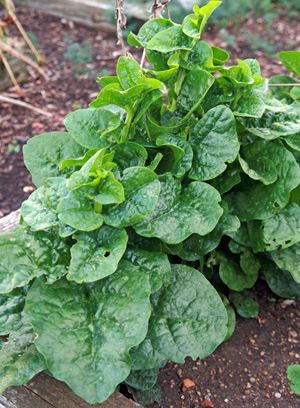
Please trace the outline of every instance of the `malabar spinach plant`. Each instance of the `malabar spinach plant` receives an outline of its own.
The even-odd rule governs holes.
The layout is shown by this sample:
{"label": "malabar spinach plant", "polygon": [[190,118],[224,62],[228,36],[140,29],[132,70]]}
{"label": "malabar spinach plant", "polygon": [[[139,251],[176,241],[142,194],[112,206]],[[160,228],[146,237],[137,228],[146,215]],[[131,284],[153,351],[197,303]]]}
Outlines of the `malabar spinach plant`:
{"label": "malabar spinach plant", "polygon": [[131,33],[127,39],[130,45],[144,48],[152,69],[144,69],[132,58],[120,57],[115,75],[99,79],[102,90],[88,109],[80,109],[66,116],[65,125],[67,131],[44,134],[30,139],[24,149],[24,159],[37,189],[22,206],[21,226],[14,232],[0,238],[0,335],[4,336],[0,348],[0,392],[12,385],[22,385],[43,369],[64,381],[83,399],[92,404],[106,400],[123,381],[138,398],[145,392],[158,396],[156,379],[159,368],[167,360],[183,364],[185,356],[205,358],[233,333],[235,322],[235,310],[244,317],[255,316],[259,309],[251,290],[260,275],[279,296],[300,300],[300,167],[300,102],[269,93],[256,59],[238,60],[236,65],[227,68],[228,53],[201,40],[202,31],[210,15],[221,3],[212,1],[200,9],[197,4],[181,25],[159,18],[148,21],[137,34]]}

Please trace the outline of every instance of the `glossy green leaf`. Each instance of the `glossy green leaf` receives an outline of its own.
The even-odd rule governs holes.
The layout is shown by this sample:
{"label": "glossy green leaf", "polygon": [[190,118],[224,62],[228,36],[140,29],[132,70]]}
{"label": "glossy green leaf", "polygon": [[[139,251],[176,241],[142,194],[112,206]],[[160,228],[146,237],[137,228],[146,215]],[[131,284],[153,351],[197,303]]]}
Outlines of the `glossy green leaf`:
{"label": "glossy green leaf", "polygon": [[300,51],[282,51],[284,52],[277,53],[277,57],[283,64],[288,70],[300,78]]}
{"label": "glossy green leaf", "polygon": [[91,404],[105,401],[114,391],[118,384],[127,378],[131,369],[131,359],[129,355],[129,350],[141,342],[146,335],[148,320],[150,316],[150,304],[149,300],[150,288],[147,278],[143,278],[138,268],[123,260],[116,273],[84,288],[76,284],[63,279],[51,285],[46,285],[43,278],[37,279],[29,291],[26,302],[25,315],[26,319],[33,327],[38,336],[35,342],[37,348],[45,358],[48,368],[55,377],[68,383],[74,392]]}
{"label": "glossy green leaf", "polygon": [[276,139],[277,137],[290,135],[296,133],[300,131],[300,103],[295,102],[293,105],[288,105],[285,111],[279,112],[270,111],[266,111],[263,116],[259,119],[249,118],[241,118],[240,120],[249,132],[264,139],[269,140]]}
{"label": "glossy green leaf", "polygon": [[242,117],[244,117],[261,118],[265,110],[265,105],[262,99],[252,91],[248,91],[243,94],[233,112],[235,116]]}
{"label": "glossy green leaf", "polygon": [[283,298],[292,299],[300,301],[300,284],[295,282],[290,272],[283,270],[279,269],[276,264],[269,260],[265,259],[263,265],[262,271],[270,288],[274,293]]}
{"label": "glossy green leaf", "polygon": [[148,156],[146,149],[142,146],[136,143],[132,142],[126,142],[113,146],[112,151],[115,151],[114,157],[114,161],[119,167],[123,171],[129,167],[144,166],[146,160]]}
{"label": "glossy green leaf", "polygon": [[289,84],[295,84],[298,82],[293,78],[288,76],[280,75],[278,76],[274,76],[270,78],[269,83],[270,84],[280,84],[282,85],[287,84],[287,86],[270,86],[269,89],[276,98],[280,100],[287,100],[292,103],[292,101],[290,97],[290,91],[292,90],[292,86],[289,86]]}
{"label": "glossy green leaf", "polygon": [[234,310],[226,296],[224,294],[220,294],[221,298],[223,301],[227,315],[228,319],[227,326],[227,333],[223,341],[225,342],[226,341],[233,335],[235,329],[236,323],[236,315]]}
{"label": "glossy green leaf", "polygon": [[55,236],[48,232],[42,231],[31,233],[26,229],[19,228],[12,233],[0,236],[0,293],[9,293],[15,288],[24,286],[28,283],[35,277],[41,274],[61,276],[67,272],[66,268],[69,263],[69,253],[68,248],[64,242]]}
{"label": "glossy green leaf", "polygon": [[67,167],[76,166],[82,166],[93,156],[97,153],[98,149],[92,149],[88,151],[87,151],[84,156],[73,159],[69,159],[63,160],[60,166],[60,169],[63,169]]}
{"label": "glossy green leaf", "polygon": [[193,40],[184,33],[181,26],[173,26],[165,30],[161,31],[153,36],[147,44],[147,49],[157,51],[164,53],[181,50],[192,50],[193,44]]}
{"label": "glossy green leaf", "polygon": [[[290,382],[291,380],[291,386],[292,392],[293,390],[295,394],[300,395],[300,366],[298,365],[290,365],[287,370],[287,376],[289,380]],[[299,67],[299,76],[300,74],[300,65]]]}
{"label": "glossy green leaf", "polygon": [[227,52],[217,47],[213,46],[211,47],[213,54],[213,61],[214,65],[224,65],[228,60],[230,56],[229,55]]}
{"label": "glossy green leaf", "polygon": [[0,295],[0,336],[4,336],[8,335],[12,332],[17,332],[22,325],[22,313],[25,303],[25,293],[10,292],[12,293],[5,295]]}
{"label": "glossy green leaf", "polygon": [[200,8],[199,7],[196,2],[194,6],[193,10],[195,14],[198,18],[200,23],[200,34],[201,34],[210,16],[214,11],[216,8],[220,6],[222,2],[220,1],[209,1],[206,5]]}
{"label": "glossy green leaf", "polygon": [[125,383],[136,390],[147,391],[151,390],[155,385],[156,383],[160,367],[159,366],[149,370],[135,370],[131,371],[130,375],[126,378]]}
{"label": "glossy green leaf", "polygon": [[129,45],[134,46],[139,46],[146,47],[148,42],[158,33],[167,29],[175,25],[169,20],[162,18],[155,18],[157,19],[152,19],[146,22],[141,28],[138,34],[136,35],[131,32],[129,35],[127,40]]}
{"label": "glossy green leaf", "polygon": [[193,153],[192,148],[190,145],[183,137],[170,134],[165,134],[159,136],[156,140],[157,146],[165,146],[169,147],[172,151],[174,155],[175,161],[172,167],[172,172],[173,176],[178,177],[182,177],[190,169],[192,165]]}
{"label": "glossy green leaf", "polygon": [[216,178],[212,180],[209,182],[212,186],[218,190],[221,195],[231,190],[233,187],[241,182],[241,177],[240,175],[241,171],[239,167],[236,163],[236,162],[232,165],[229,165],[225,171],[220,175]]}
{"label": "glossy green leaf", "polygon": [[68,133],[62,132],[53,132],[51,133],[43,134],[35,137],[28,140],[27,144],[23,148],[24,163],[31,174],[33,182],[37,187],[41,187],[47,178],[52,177],[65,176],[67,171],[60,171],[59,167],[62,161],[71,157],[80,157],[84,152],[83,147],[74,140]]}
{"label": "glossy green leaf", "polygon": [[295,151],[300,152],[300,133],[297,134],[293,135],[291,135],[283,138],[281,139],[285,141],[284,142],[294,150],[297,150]]}
{"label": "glossy green leaf", "polygon": [[251,151],[255,152],[252,156],[253,158],[256,152],[257,157],[268,157],[273,163],[277,171],[277,179],[273,184],[265,185],[257,181],[247,180],[238,191],[233,192],[228,195],[226,199],[230,208],[233,208],[236,215],[243,221],[258,219],[265,219],[275,214],[281,209],[285,207],[288,202],[290,192],[299,185],[299,168],[293,155],[280,143],[275,141],[271,142],[260,140],[246,147]]}
{"label": "glossy green leaf", "polygon": [[193,148],[194,154],[193,162],[189,177],[195,180],[209,180],[216,177],[227,169],[226,163],[234,161],[238,153],[240,147],[236,131],[235,119],[230,109],[224,106],[219,106],[210,110],[197,124],[190,135],[189,142]]}
{"label": "glossy green leaf", "polygon": [[252,291],[246,290],[241,291],[243,292],[235,292],[231,291],[229,294],[229,299],[233,304],[234,305],[236,310],[239,315],[245,318],[253,318],[258,315],[259,311],[259,305],[258,305],[256,296]]}
{"label": "glossy green leaf", "polygon": [[78,241],[71,249],[71,262],[67,279],[76,283],[89,282],[94,282],[110,275],[116,271],[118,264],[126,249],[128,237],[124,229],[119,229],[109,226],[102,226],[96,238],[93,234],[82,233],[82,234],[73,236]]}
{"label": "glossy green leaf", "polygon": [[290,272],[296,282],[300,284],[300,243],[298,242],[295,244],[288,248],[282,249],[278,249],[270,253],[273,260],[279,268]]}
{"label": "glossy green leaf", "polygon": [[37,374],[47,368],[43,357],[36,349],[34,345],[34,335],[32,332],[32,328],[28,325],[23,325],[19,331],[12,333],[7,341],[0,350],[0,393],[3,393],[8,387],[15,386],[19,386],[25,384],[33,378]]}
{"label": "glossy green leaf", "polygon": [[136,224],[145,220],[151,215],[154,210],[160,191],[160,184],[155,173],[151,169],[140,167],[132,167],[124,170],[122,179],[120,180],[124,188],[125,194],[125,201],[118,205],[111,207],[103,216],[105,223],[120,228],[127,227]]}
{"label": "glossy green leaf", "polygon": [[156,383],[153,387],[152,389],[146,391],[144,390],[138,390],[133,388],[129,386],[128,387],[129,392],[133,395],[134,400],[139,404],[143,406],[146,406],[156,402],[156,403],[160,404],[162,395],[162,392],[160,386]]}
{"label": "glossy green leaf", "polygon": [[136,348],[132,350],[133,369],[150,369],[155,367],[164,360],[169,360],[179,363],[183,363],[186,356],[191,356],[194,360],[198,357],[202,359],[212,353],[223,340],[227,332],[227,314],[222,301],[217,292],[200,272],[192,268],[181,265],[172,265],[173,274],[169,285],[152,296],[152,312],[149,322],[148,334],[144,341]]}
{"label": "glossy green leaf", "polygon": [[159,290],[162,285],[166,285],[169,283],[171,276],[171,267],[170,263],[166,254],[159,252],[151,252],[142,249],[128,248],[125,253],[123,258],[129,261],[136,266],[137,266],[142,270],[143,274],[148,276],[151,287],[151,292],[153,293]]}
{"label": "glossy green leaf", "polygon": [[94,187],[84,186],[82,187],[78,187],[69,192],[68,196],[62,199],[57,209],[59,214],[59,219],[66,224],[71,226],[73,228],[82,231],[91,231],[95,229],[100,227],[103,223],[103,219],[102,215],[95,212],[92,205],[91,201],[91,197],[95,197]]}
{"label": "glossy green leaf", "polygon": [[238,158],[242,169],[250,178],[261,181],[263,184],[268,185],[274,183],[277,179],[277,170],[275,166],[273,161],[266,155],[260,149],[259,143],[255,144],[249,145],[242,147],[241,154]]}
{"label": "glossy green leaf", "polygon": [[161,192],[155,209],[151,217],[144,222],[134,227],[137,233],[146,237],[156,237],[168,244],[177,244],[181,242],[189,236],[194,233],[201,235],[205,235],[213,230],[222,214],[223,210],[219,205],[221,198],[217,191],[212,187],[205,183],[197,182],[190,183],[188,187],[181,192],[181,187],[180,182],[172,178],[171,173],[167,173],[159,178],[161,183]]}

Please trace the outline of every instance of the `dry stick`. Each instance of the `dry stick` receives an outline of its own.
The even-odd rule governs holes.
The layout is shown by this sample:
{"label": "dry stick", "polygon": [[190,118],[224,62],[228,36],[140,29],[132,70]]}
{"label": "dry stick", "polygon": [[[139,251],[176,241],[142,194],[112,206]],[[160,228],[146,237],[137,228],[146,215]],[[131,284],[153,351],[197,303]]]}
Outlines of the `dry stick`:
{"label": "dry stick", "polygon": [[5,0],[5,2],[7,9],[8,13],[10,14],[14,21],[19,31],[28,45],[31,50],[35,56],[40,65],[41,64],[45,61],[44,60],[39,53],[32,43],[22,26],[15,13],[11,6],[10,2],[9,0]]}
{"label": "dry stick", "polygon": [[14,56],[23,61],[27,64],[31,66],[35,69],[47,80],[48,80],[48,78],[44,71],[33,61],[29,58],[24,55],[15,49],[11,47],[7,44],[0,40],[0,49],[9,53]]}
{"label": "dry stick", "polygon": [[0,59],[2,59],[2,61],[10,77],[13,84],[16,88],[17,93],[21,96],[23,95],[23,93],[19,85],[11,68],[6,57],[0,48]]}
{"label": "dry stick", "polygon": [[269,87],[289,87],[300,86],[300,84],[268,84]]}
{"label": "dry stick", "polygon": [[36,112],[49,118],[53,117],[54,116],[50,113],[38,108],[34,107],[34,106],[22,101],[16,100],[12,98],[5,96],[4,96],[0,94],[0,102],[8,103],[30,109],[31,110]]}
{"label": "dry stick", "polygon": [[115,16],[117,23],[117,27],[118,41],[117,45],[121,45],[124,55],[125,56],[129,55],[128,54],[126,50],[123,38],[122,32],[122,28],[126,28],[127,19],[124,13],[124,1],[122,0],[114,0],[115,6]]}

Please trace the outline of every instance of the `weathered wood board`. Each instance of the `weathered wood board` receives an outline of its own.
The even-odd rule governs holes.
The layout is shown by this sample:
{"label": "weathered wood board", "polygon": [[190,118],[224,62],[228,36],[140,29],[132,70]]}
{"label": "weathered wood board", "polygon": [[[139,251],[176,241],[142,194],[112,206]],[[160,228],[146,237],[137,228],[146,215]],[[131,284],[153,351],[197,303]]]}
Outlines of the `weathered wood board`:
{"label": "weathered wood board", "polygon": [[[39,10],[45,13],[69,20],[87,26],[110,32],[116,32],[116,26],[113,21],[110,21],[109,16],[114,14],[114,4],[112,0],[62,0],[14,0],[15,5]],[[145,20],[148,18],[147,6],[143,5],[131,4],[126,2],[126,6],[127,10],[130,10],[130,15],[138,19]]]}
{"label": "weathered wood board", "polygon": [[[49,376],[44,373],[40,373],[27,384],[21,387],[11,387],[6,390],[3,395],[0,395],[0,408],[88,408],[92,407],[99,408],[143,408],[139,405],[116,391],[105,403],[92,405],[87,403],[77,396],[72,391],[66,384],[55,379]],[[0,235],[13,231],[19,225],[20,209],[5,217],[0,220]]]}

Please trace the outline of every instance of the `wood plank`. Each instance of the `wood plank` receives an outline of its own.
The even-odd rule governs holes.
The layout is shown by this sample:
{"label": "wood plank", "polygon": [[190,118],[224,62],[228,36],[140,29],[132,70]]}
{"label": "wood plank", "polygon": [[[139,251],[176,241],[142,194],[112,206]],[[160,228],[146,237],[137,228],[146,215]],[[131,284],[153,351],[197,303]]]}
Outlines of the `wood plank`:
{"label": "wood plank", "polygon": [[[77,23],[90,27],[110,32],[116,32],[116,26],[113,22],[109,21],[109,15],[114,12],[113,2],[105,0],[50,0],[52,1],[44,0],[14,0],[15,5],[39,10],[45,13],[70,20]],[[126,9],[130,11],[130,15],[141,20],[146,20],[149,16],[146,5],[131,4],[126,2]]]}
{"label": "wood plank", "polygon": [[[88,408],[92,407],[97,408],[142,408],[142,406],[127,398],[118,392],[115,392],[108,400],[101,404],[88,404],[79,397],[64,383],[49,376],[44,373],[40,373],[27,384],[21,387],[9,387],[0,398],[0,408]],[[18,226],[20,217],[20,209],[3,218],[0,221],[0,235],[12,231]]]}

